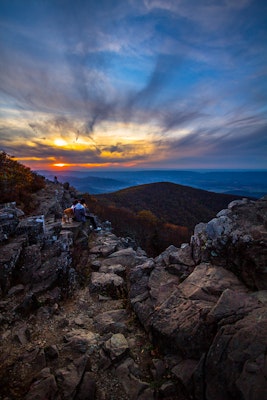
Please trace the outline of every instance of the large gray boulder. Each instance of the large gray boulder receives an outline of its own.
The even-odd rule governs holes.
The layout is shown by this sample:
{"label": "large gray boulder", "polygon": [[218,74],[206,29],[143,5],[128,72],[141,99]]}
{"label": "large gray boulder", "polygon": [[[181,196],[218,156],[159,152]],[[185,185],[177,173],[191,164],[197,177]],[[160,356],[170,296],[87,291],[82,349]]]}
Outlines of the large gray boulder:
{"label": "large gray boulder", "polygon": [[253,290],[260,290],[267,289],[267,271],[266,267],[267,253],[267,237],[266,233],[267,221],[267,199],[266,197],[257,201],[250,201],[246,199],[239,201],[235,201],[229,204],[228,209],[220,211],[216,217],[206,224],[201,223],[195,227],[194,234],[191,239],[191,243],[194,259],[196,263],[209,261],[231,270]]}

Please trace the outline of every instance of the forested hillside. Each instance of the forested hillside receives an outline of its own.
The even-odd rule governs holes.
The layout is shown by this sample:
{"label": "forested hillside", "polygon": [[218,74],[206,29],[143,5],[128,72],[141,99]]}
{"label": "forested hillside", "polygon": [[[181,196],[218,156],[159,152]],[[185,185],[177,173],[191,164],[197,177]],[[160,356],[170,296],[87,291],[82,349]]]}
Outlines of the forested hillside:
{"label": "forested hillside", "polygon": [[32,198],[32,194],[39,190],[45,186],[45,178],[31,171],[30,168],[26,167],[13,159],[13,157],[4,152],[0,152],[0,193],[1,203],[11,202],[15,202],[25,211],[29,211],[33,205],[31,203]]}
{"label": "forested hillside", "polygon": [[173,223],[177,225],[187,226],[189,229],[193,229],[196,224],[200,222],[206,222],[212,218],[219,211],[224,208],[233,200],[241,197],[239,196],[220,194],[202,190],[167,182],[156,183],[136,186],[108,194],[103,194],[94,196],[103,204],[108,205],[113,205],[119,208],[126,208],[136,213],[144,210],[148,210],[153,213],[156,217],[165,222]]}
{"label": "forested hillside", "polygon": [[129,236],[133,237],[150,255],[154,256],[158,254],[171,244],[179,246],[184,242],[189,240],[195,226],[198,222],[206,222],[215,217],[217,212],[226,207],[231,201],[242,197],[215,193],[180,185],[167,182],[156,183],[141,185],[121,190],[113,193],[91,196],[87,200],[92,211],[99,215],[101,219],[105,219],[110,220],[117,235]]}

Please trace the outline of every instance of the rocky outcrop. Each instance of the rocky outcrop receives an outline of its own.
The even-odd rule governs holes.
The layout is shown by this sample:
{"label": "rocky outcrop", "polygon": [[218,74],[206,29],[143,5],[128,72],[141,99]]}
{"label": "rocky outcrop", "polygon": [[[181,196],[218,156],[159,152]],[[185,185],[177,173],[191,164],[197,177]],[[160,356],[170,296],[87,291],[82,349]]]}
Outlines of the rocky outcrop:
{"label": "rocky outcrop", "polygon": [[[5,210],[3,220],[0,262],[1,299],[0,304],[1,335],[0,372],[3,398],[30,399],[45,398],[53,400],[68,399],[128,399],[231,400],[236,399],[253,400],[266,398],[267,301],[266,268],[266,199],[230,203],[227,210],[222,210],[210,223],[197,225],[190,242],[178,248],[171,246],[153,260],[129,238],[118,238],[112,232],[108,222],[98,234],[82,224],[62,224],[56,219],[73,194],[65,186],[49,184],[47,189],[38,194],[39,202],[36,215],[27,217],[19,215],[13,204],[14,212]],[[41,200],[43,196],[47,206]]]}
{"label": "rocky outcrop", "polygon": [[195,231],[192,237],[191,242],[193,257],[196,263],[203,261],[210,261],[234,272],[247,286],[253,290],[259,290],[266,289],[267,285],[266,260],[267,256],[266,238],[267,216],[267,200],[266,197],[257,201],[250,201],[246,199],[231,202],[226,210],[219,212],[215,218],[206,224],[200,224],[195,227]]}
{"label": "rocky outcrop", "polygon": [[[255,202],[246,200],[230,203],[228,209],[221,211],[210,223],[197,225],[190,244],[177,249],[172,246],[152,262],[147,262],[132,269],[128,275],[131,283],[130,298],[132,306],[146,330],[150,334],[153,343],[157,344],[165,354],[179,357],[177,364],[173,366],[172,371],[183,384],[189,395],[198,400],[229,399],[253,399],[266,397],[266,367],[267,331],[266,301],[264,295],[258,295],[267,289],[266,251],[267,203],[266,198]],[[174,273],[179,282],[172,282]],[[155,274],[158,278],[155,288]]]}

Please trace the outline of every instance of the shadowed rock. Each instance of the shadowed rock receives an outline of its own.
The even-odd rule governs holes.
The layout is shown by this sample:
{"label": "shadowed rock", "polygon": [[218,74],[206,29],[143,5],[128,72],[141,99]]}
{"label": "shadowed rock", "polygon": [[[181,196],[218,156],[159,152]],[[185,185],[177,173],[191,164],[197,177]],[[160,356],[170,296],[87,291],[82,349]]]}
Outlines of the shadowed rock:
{"label": "shadowed rock", "polygon": [[105,294],[113,298],[119,298],[124,295],[125,289],[125,283],[123,279],[119,276],[113,273],[105,273],[93,272],[91,277],[90,290],[92,293]]}
{"label": "shadowed rock", "polygon": [[[55,214],[59,215],[66,200],[70,201],[69,193],[65,196],[63,187],[52,185],[38,197],[40,201],[37,215],[45,215],[45,232],[40,231],[40,221],[25,219],[23,224],[16,214],[10,220],[10,232],[0,220],[0,239],[1,243],[0,262],[1,300],[0,304],[1,340],[1,374],[6,398],[46,399],[55,400],[61,399],[80,400],[91,398],[108,399],[112,389],[118,398],[145,400],[158,398],[208,400],[256,400],[266,398],[266,333],[267,329],[266,270],[267,257],[266,248],[266,198],[255,201],[244,200],[230,203],[227,210],[223,210],[207,224],[198,224],[190,242],[178,248],[170,246],[155,259],[149,258],[132,240],[120,238],[103,229],[100,234],[89,233],[80,224],[62,229],[61,222],[55,222]],[[23,230],[23,237],[15,236]],[[47,198],[41,199],[46,192]],[[133,309],[139,321],[133,315]]]}

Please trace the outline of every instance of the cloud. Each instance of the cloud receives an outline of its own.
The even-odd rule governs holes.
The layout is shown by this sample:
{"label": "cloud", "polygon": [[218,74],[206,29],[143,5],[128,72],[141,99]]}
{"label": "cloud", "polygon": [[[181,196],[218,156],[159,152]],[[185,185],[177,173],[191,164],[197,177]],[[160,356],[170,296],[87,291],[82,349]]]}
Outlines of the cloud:
{"label": "cloud", "polygon": [[242,0],[238,2],[231,2],[227,0],[219,2],[197,2],[194,0],[144,0],[144,4],[149,11],[156,9],[162,9],[174,14],[182,18],[185,18],[198,24],[208,30],[214,30],[231,23],[232,17],[233,14],[247,8],[250,4],[251,0]]}
{"label": "cloud", "polygon": [[[0,45],[0,101],[5,107],[5,118],[0,127],[0,143],[19,155],[18,145],[24,137],[27,141],[20,149],[34,157],[48,156],[77,161],[83,159],[104,162],[104,157],[115,162],[128,160],[145,163],[157,156],[161,163],[187,156],[190,161],[195,156],[213,159],[227,151],[230,158],[234,148],[242,157],[247,157],[250,151],[262,158],[266,144],[262,130],[265,125],[266,89],[265,71],[266,61],[264,13],[266,9],[265,3],[246,0],[231,2],[227,0],[219,2],[207,1],[200,2],[180,0],[101,1],[97,2],[56,0],[52,2],[37,2],[29,0],[26,9],[20,1],[15,0],[12,4],[0,5],[0,32],[2,39]],[[54,146],[53,137],[66,140],[68,146],[59,148]],[[150,148],[148,153],[141,146]]]}

